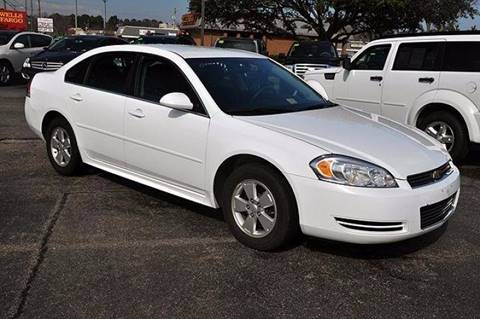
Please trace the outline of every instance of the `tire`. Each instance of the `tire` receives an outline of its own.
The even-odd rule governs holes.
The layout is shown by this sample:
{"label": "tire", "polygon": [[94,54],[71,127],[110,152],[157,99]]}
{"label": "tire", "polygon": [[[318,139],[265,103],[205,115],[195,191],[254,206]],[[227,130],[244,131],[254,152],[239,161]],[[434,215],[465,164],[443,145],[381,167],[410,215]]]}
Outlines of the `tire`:
{"label": "tire", "polygon": [[15,76],[15,73],[10,63],[4,61],[0,61],[0,86],[7,86],[11,84],[12,83]]}
{"label": "tire", "polygon": [[[235,169],[226,179],[221,197],[221,204],[224,217],[236,239],[243,244],[254,249],[264,251],[274,250],[286,245],[292,241],[299,232],[298,213],[295,197],[287,181],[279,172],[265,164],[253,163],[243,165]],[[256,204],[248,201],[247,193],[244,188],[256,182],[256,187],[258,200]],[[241,228],[242,221],[246,222],[250,214],[257,215],[253,229],[256,234]],[[233,195],[240,193],[241,205],[237,205]],[[265,217],[266,213],[270,217],[270,221]],[[272,218],[274,220],[273,228],[271,222]],[[250,206],[250,212],[245,208]],[[243,211],[240,213],[235,211]]]}
{"label": "tire", "polygon": [[[48,125],[45,136],[47,153],[51,164],[58,173],[65,176],[73,176],[80,172],[83,164],[81,158],[74,133],[67,120],[61,117],[56,117]],[[61,141],[60,145],[55,141]],[[64,152],[58,152],[61,148]],[[54,154],[58,154],[57,160]],[[64,161],[60,160],[63,156]],[[63,142],[61,137],[63,134]],[[67,138],[70,142],[67,143]],[[68,159],[68,154],[71,157]],[[57,152],[55,153],[54,148]]]}
{"label": "tire", "polygon": [[448,111],[440,111],[435,111],[426,115],[420,119],[417,127],[441,142],[441,138],[430,132],[427,129],[432,126],[439,125],[442,123],[446,124],[452,132],[454,137],[454,142],[449,151],[452,158],[456,163],[460,162],[465,159],[469,151],[469,137],[467,129],[462,119],[460,119],[454,114]]}

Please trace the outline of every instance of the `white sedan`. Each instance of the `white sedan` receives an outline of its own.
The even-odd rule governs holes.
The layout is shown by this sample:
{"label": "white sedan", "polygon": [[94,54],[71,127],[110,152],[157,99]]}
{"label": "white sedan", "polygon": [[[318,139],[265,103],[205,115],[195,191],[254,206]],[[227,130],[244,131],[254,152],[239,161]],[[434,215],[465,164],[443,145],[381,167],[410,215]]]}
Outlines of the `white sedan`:
{"label": "white sedan", "polygon": [[96,49],[82,55],[55,72],[37,74],[30,85],[25,104],[26,119],[32,130],[45,140],[49,159],[56,171],[63,175],[74,175],[84,163],[175,195],[212,207],[220,207],[235,237],[244,244],[259,250],[275,249],[285,244],[300,232],[313,236],[355,243],[380,243],[397,241],[420,235],[439,227],[454,213],[459,195],[459,171],[452,163],[447,151],[437,141],[423,133],[379,116],[349,109],[330,103],[298,77],[266,57],[249,52],[173,45],[137,46],[126,45]]}

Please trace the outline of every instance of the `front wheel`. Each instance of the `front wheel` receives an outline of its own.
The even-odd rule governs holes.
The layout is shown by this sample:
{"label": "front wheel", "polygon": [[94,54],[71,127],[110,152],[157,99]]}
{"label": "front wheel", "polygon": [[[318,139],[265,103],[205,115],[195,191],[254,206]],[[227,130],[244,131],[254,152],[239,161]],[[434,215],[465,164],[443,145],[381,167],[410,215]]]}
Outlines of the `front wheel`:
{"label": "front wheel", "polygon": [[245,245],[254,249],[267,251],[276,249],[289,243],[299,231],[297,205],[292,190],[283,176],[271,167],[263,164],[245,164],[234,170],[226,180],[222,198],[222,207],[225,219],[229,225],[232,232],[236,239]]}
{"label": "front wheel", "polygon": [[449,152],[455,162],[462,161],[467,156],[469,149],[469,135],[464,123],[456,116],[450,112],[446,111],[437,111],[428,114],[419,120],[418,128],[424,131],[431,136],[444,145]]}
{"label": "front wheel", "polygon": [[14,71],[8,62],[0,62],[0,86],[6,86],[11,84],[13,80],[15,73],[14,75]]}

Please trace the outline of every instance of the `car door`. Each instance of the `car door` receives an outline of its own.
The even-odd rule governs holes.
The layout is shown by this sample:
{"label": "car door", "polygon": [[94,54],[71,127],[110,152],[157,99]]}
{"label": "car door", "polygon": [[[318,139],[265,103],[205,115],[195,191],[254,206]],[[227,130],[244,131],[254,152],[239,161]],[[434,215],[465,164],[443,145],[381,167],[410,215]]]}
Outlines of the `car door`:
{"label": "car door", "polygon": [[129,93],[131,80],[133,75],[136,54],[127,52],[109,52],[96,55],[80,62],[67,71],[65,79],[65,92],[75,126],[79,146],[89,159],[117,166],[124,166],[124,152],[123,147],[125,95]]}
{"label": "car door", "polygon": [[383,84],[382,109],[382,115],[406,124],[409,109],[413,106],[416,100],[422,99],[422,103],[426,103],[434,97],[428,93],[433,92],[438,88],[440,81],[440,71],[442,60],[442,53],[444,46],[444,41],[438,39],[434,41],[410,42],[402,42],[397,45],[396,50],[395,59],[391,62],[391,66],[389,71],[385,73]]}
{"label": "car door", "polygon": [[[136,77],[136,87],[134,96],[127,99],[125,117],[125,149],[126,163],[130,169],[142,175],[160,182],[167,183],[168,187],[178,187],[192,191],[198,194],[204,190],[204,164],[208,131],[210,120],[195,91],[186,77],[176,64],[169,59],[154,55],[145,55],[141,57]],[[178,92],[186,94],[194,106],[193,111],[183,111],[160,105],[159,101],[165,95],[174,92]]]}
{"label": "car door", "polygon": [[391,48],[391,44],[379,44],[371,46],[361,53],[356,59],[352,61],[350,70],[346,70],[338,76],[335,77],[335,89],[334,93],[335,99],[338,103],[363,110],[372,113],[381,114],[381,106],[382,86],[386,63]]}
{"label": "car door", "polygon": [[[15,72],[19,72],[26,58],[32,56],[34,52],[31,47],[30,42],[30,38],[29,34],[20,34],[12,39],[8,54],[9,55],[9,59],[15,71]],[[15,48],[15,43],[21,43],[25,47],[21,48]]]}

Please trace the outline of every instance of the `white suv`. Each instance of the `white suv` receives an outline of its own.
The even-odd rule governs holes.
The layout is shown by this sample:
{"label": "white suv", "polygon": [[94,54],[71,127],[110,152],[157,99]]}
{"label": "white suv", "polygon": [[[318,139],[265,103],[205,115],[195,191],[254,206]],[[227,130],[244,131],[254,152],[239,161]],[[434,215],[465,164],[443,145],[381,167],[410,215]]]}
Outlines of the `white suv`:
{"label": "white suv", "polygon": [[315,81],[321,84],[311,83],[332,101],[390,118],[394,120],[414,126],[426,132],[444,144],[455,160],[461,160],[467,155],[470,142],[480,143],[480,34],[463,32],[454,34],[421,35],[405,37],[394,37],[372,41],[354,56],[351,60],[345,60],[343,68],[329,69],[309,72],[304,76],[307,82]]}

